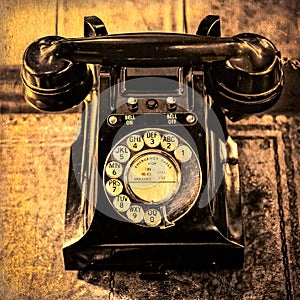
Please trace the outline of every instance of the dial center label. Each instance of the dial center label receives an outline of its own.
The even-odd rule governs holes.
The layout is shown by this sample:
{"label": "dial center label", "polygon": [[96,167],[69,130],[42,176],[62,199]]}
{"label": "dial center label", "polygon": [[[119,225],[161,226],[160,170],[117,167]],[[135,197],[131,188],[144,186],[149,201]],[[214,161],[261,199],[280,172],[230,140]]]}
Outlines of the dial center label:
{"label": "dial center label", "polygon": [[147,202],[158,202],[168,200],[173,194],[177,192],[180,182],[180,173],[178,164],[170,158],[158,153],[149,152],[140,155],[131,162],[128,173],[128,183],[133,193],[141,199]]}

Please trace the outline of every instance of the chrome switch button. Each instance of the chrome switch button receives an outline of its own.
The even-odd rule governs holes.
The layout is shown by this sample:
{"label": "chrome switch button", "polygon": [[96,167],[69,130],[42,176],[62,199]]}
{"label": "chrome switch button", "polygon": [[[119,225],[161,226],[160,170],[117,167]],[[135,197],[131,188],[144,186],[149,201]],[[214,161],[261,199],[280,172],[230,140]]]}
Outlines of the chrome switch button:
{"label": "chrome switch button", "polygon": [[127,101],[128,107],[129,105],[129,110],[133,112],[135,112],[138,108],[138,101],[137,99],[133,97],[129,97]]}
{"label": "chrome switch button", "polygon": [[172,97],[167,97],[166,101],[168,110],[172,111],[176,109],[177,105],[176,104],[176,98]]}

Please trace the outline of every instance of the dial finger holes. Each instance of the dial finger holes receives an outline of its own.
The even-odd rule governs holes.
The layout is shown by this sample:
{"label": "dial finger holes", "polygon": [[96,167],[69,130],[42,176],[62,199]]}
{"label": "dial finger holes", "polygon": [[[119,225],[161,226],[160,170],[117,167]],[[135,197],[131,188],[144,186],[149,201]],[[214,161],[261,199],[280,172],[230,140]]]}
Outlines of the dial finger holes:
{"label": "dial finger holes", "polygon": [[123,169],[123,168],[122,164],[116,161],[110,161],[112,162],[108,162],[105,169],[107,176],[111,178],[119,178],[121,176]]}
{"label": "dial finger holes", "polygon": [[129,149],[135,152],[142,150],[142,149],[144,146],[144,141],[141,135],[135,134],[131,135],[127,138],[127,145]]}
{"label": "dial finger holes", "polygon": [[[198,197],[198,193],[194,192],[194,188],[200,191],[201,181],[201,170],[199,161],[194,151],[186,140],[177,134],[164,129],[150,129],[140,129],[121,138],[110,151],[104,164],[103,172],[104,186],[108,201],[114,209],[122,218],[131,223],[148,227],[156,227],[167,228],[166,224],[171,224],[173,226],[175,221],[183,216],[192,206]],[[194,175],[190,178],[191,170]]]}
{"label": "dial finger holes", "polygon": [[148,130],[150,131],[146,131],[144,135],[144,140],[146,145],[151,148],[155,148],[155,147],[159,146],[159,145],[161,141],[161,136],[159,132],[154,130]]}
{"label": "dial finger holes", "polygon": [[131,202],[128,196],[123,194],[116,196],[113,200],[113,204],[116,209],[120,212],[126,212],[129,208],[131,204]]}
{"label": "dial finger holes", "polygon": [[177,148],[178,144],[178,139],[172,134],[164,134],[161,140],[161,146],[163,150],[170,152],[174,151]]}

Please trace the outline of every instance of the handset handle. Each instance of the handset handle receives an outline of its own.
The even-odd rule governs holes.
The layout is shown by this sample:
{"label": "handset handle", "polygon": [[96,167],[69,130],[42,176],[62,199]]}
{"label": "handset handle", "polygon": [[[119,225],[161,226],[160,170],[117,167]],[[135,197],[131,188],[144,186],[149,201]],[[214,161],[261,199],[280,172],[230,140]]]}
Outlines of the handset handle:
{"label": "handset handle", "polygon": [[193,35],[170,33],[154,33],[148,32],[144,33],[118,34],[102,36],[90,38],[76,38],[48,37],[40,39],[29,46],[25,53],[24,60],[26,64],[30,66],[30,61],[34,60],[37,65],[38,61],[42,67],[57,65],[58,62],[65,59],[73,61],[95,64],[143,67],[183,66],[229,60],[232,67],[246,72],[260,72],[266,70],[273,64],[276,59],[278,52],[273,44],[268,40],[262,36],[251,34],[246,34],[228,38]]}
{"label": "handset handle", "polygon": [[[233,71],[237,79],[241,76],[246,80],[253,77],[263,82],[263,92],[270,90],[281,82],[282,72],[281,73],[280,55],[274,45],[267,39],[259,35],[251,34],[242,34],[229,38],[171,33],[157,33],[149,32],[147,33],[117,34],[87,38],[65,38],[57,36],[50,36],[39,39],[30,45],[24,53],[22,75],[25,88],[25,99],[35,107],[46,110],[63,110],[82,101],[92,87],[92,75],[87,65],[88,63],[112,66],[155,67],[178,66],[192,66],[205,64],[214,65],[214,63],[221,64],[225,79],[227,78],[227,69]],[[247,87],[247,93],[253,89]]]}

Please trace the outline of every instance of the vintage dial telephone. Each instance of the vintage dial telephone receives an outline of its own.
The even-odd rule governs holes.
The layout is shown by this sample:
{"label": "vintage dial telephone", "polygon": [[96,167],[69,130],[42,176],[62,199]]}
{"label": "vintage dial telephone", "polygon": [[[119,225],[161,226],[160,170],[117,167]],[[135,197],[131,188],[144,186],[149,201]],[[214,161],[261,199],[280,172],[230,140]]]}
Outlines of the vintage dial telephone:
{"label": "vintage dial telephone", "polygon": [[226,117],[234,121],[250,114],[264,111],[276,103],[281,93],[283,82],[283,76],[280,55],[273,44],[263,36],[247,33],[228,38],[220,38],[220,24],[218,16],[207,16],[200,24],[196,35],[153,32],[109,35],[102,21],[96,17],[85,17],[84,26],[85,38],[64,38],[57,36],[44,37],[31,44],[25,52],[22,73],[26,100],[37,109],[48,111],[61,111],[73,107],[85,99],[81,122],[71,149],[65,222],[65,243],[63,251],[66,269],[94,268],[99,269],[135,269],[152,272],[182,268],[199,268],[213,266],[238,268],[243,266],[243,236],[239,182],[237,146],[226,131]]}

